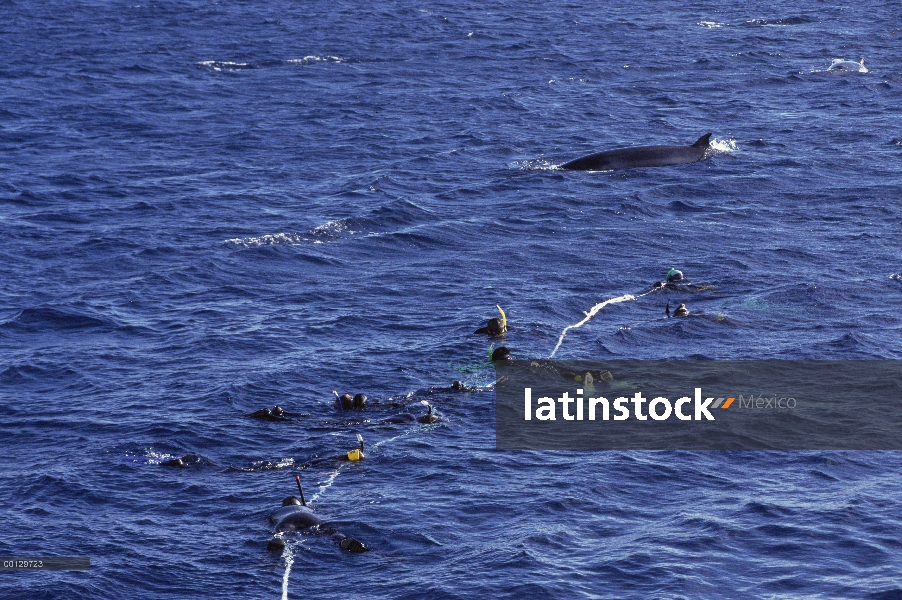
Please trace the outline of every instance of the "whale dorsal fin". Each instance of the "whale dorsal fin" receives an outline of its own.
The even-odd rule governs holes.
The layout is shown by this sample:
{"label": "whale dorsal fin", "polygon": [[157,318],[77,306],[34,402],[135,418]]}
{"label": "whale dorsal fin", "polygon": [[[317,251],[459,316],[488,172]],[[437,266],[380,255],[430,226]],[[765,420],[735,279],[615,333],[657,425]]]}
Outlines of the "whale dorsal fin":
{"label": "whale dorsal fin", "polygon": [[692,146],[695,147],[707,147],[710,142],[711,133],[708,133],[699,138]]}

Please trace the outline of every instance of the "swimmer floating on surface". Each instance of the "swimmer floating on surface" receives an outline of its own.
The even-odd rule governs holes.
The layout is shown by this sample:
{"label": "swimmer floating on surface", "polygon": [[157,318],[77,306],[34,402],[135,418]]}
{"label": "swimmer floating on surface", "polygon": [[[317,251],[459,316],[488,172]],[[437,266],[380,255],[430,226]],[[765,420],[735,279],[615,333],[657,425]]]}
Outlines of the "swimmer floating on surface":
{"label": "swimmer floating on surface", "polygon": [[666,289],[686,292],[689,291],[697,291],[716,290],[716,287],[708,284],[691,284],[681,271],[674,268],[671,268],[666,275],[664,281],[655,282],[652,287],[652,290],[661,289]]}
{"label": "swimmer floating on surface", "polygon": [[358,553],[366,552],[370,549],[362,542],[344,534],[320,519],[307,505],[300,482],[299,476],[295,476],[301,498],[292,495],[283,500],[282,507],[269,514],[267,518],[272,525],[273,538],[268,542],[267,549],[273,551],[281,551],[285,546],[284,534],[307,532],[329,535],[336,541],[341,549],[349,552]]}
{"label": "swimmer floating on surface", "polygon": [[272,409],[268,408],[264,408],[249,414],[250,417],[265,420],[281,420],[284,415],[284,410],[276,404]]}
{"label": "swimmer floating on surface", "polygon": [[366,459],[364,452],[364,441],[362,435],[358,433],[357,436],[359,447],[340,455],[315,459],[305,464],[308,466],[316,466],[328,462],[337,461],[342,462],[344,461],[355,462]]}
{"label": "swimmer floating on surface", "polygon": [[506,315],[499,305],[496,306],[502,318],[495,318],[489,319],[486,326],[475,331],[474,334],[483,334],[488,335],[491,337],[501,337],[505,335],[507,331],[507,326]]}
{"label": "swimmer floating on surface", "polygon": [[158,463],[159,466],[180,468],[187,467],[191,465],[195,465],[210,464],[210,463],[198,455],[190,452],[188,452],[179,457],[174,458]]}
{"label": "swimmer floating on surface", "polygon": [[294,413],[290,413],[279,406],[276,405],[271,408],[264,408],[253,412],[248,415],[249,417],[261,420],[270,421],[287,421],[292,420],[288,417],[296,417],[301,415]]}
{"label": "swimmer floating on surface", "polygon": [[333,393],[336,398],[334,405],[337,410],[347,411],[352,410],[361,410],[367,405],[368,398],[365,394],[359,393],[353,396],[347,393],[339,396],[338,392],[333,390]]}
{"label": "swimmer floating on surface", "polygon": [[508,360],[506,361],[514,360],[508,348],[502,346],[498,348],[491,351],[491,362],[503,361]]}
{"label": "swimmer floating on surface", "polygon": [[687,316],[690,314],[688,309],[686,307],[685,303],[680,303],[671,315],[670,308],[670,303],[668,302],[665,307],[665,315],[668,317],[678,317]]}
{"label": "swimmer floating on surface", "polygon": [[376,424],[384,425],[393,424],[399,424],[417,422],[427,424],[435,423],[443,419],[439,416],[433,413],[433,406],[427,400],[421,400],[420,403],[426,406],[428,410],[426,415],[416,417],[412,414],[408,413],[403,413],[392,416],[376,422]]}

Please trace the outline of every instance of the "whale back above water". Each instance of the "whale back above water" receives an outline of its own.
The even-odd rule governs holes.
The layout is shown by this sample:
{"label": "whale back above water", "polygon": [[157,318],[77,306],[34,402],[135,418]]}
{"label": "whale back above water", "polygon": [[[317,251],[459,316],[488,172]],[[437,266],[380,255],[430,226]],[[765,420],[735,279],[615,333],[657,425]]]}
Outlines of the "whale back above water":
{"label": "whale back above water", "polygon": [[710,138],[712,134],[708,133],[702,136],[692,146],[647,146],[617,149],[597,153],[582,157],[559,166],[560,170],[605,171],[609,170],[686,164],[701,161],[707,156],[710,145]]}

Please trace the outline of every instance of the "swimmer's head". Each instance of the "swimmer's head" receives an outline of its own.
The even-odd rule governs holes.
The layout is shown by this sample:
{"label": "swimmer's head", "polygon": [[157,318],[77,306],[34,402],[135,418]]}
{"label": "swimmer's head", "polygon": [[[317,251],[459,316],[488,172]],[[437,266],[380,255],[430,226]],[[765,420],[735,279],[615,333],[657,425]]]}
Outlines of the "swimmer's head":
{"label": "swimmer's head", "polygon": [[279,417],[283,416],[284,412],[282,408],[278,406],[274,406],[271,411],[271,414],[274,416]]}
{"label": "swimmer's head", "polygon": [[488,320],[486,328],[489,335],[496,336],[502,335],[505,331],[505,329],[502,320],[499,318],[493,318]]}
{"label": "swimmer's head", "polygon": [[362,553],[368,551],[369,549],[365,544],[357,540],[352,538],[347,537],[340,540],[339,545],[341,549],[349,552],[358,553]]}
{"label": "swimmer's head", "polygon": [[438,421],[439,417],[432,412],[433,408],[431,404],[427,400],[422,400],[421,403],[426,406],[428,410],[427,414],[419,418],[418,421],[422,423],[434,423]]}
{"label": "swimmer's head", "polygon": [[673,268],[672,267],[667,274],[666,278],[668,282],[675,282],[682,281],[684,277],[682,272]]}
{"label": "swimmer's head", "polygon": [[505,347],[499,347],[493,351],[491,357],[491,361],[496,362],[494,361],[509,360],[513,360],[509,350]]}
{"label": "swimmer's head", "polygon": [[335,408],[341,410],[352,410],[354,407],[354,399],[351,395],[346,393],[336,398],[335,403]]}
{"label": "swimmer's head", "polygon": [[272,551],[281,551],[285,548],[285,544],[284,540],[280,537],[274,536],[268,543],[267,550]]}
{"label": "swimmer's head", "polygon": [[361,409],[365,407],[367,402],[368,398],[365,394],[359,393],[353,397],[353,408],[357,409]]}
{"label": "swimmer's head", "polygon": [[455,380],[451,385],[451,389],[456,391],[464,389],[464,385],[461,381],[457,380]]}
{"label": "swimmer's head", "polygon": [[302,505],[301,501],[297,497],[292,495],[292,496],[287,497],[282,501],[282,506],[298,505]]}

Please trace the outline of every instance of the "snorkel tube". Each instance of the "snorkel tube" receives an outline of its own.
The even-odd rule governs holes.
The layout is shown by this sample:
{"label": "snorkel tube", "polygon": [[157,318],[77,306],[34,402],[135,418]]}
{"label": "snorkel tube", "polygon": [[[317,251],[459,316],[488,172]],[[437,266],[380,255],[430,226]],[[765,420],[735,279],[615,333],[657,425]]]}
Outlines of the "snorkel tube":
{"label": "snorkel tube", "polygon": [[502,326],[502,333],[505,333],[507,330],[506,316],[503,310],[500,306],[496,304],[496,308],[497,308],[501,316]]}
{"label": "snorkel tube", "polygon": [[357,437],[359,444],[359,449],[354,449],[346,453],[347,460],[354,462],[358,461],[366,457],[363,455],[364,445],[362,435],[358,433]]}
{"label": "snorkel tube", "polygon": [[300,481],[300,479],[298,475],[295,476],[297,486],[300,494],[300,498],[301,500],[302,506],[306,507],[307,505],[302,488]]}

